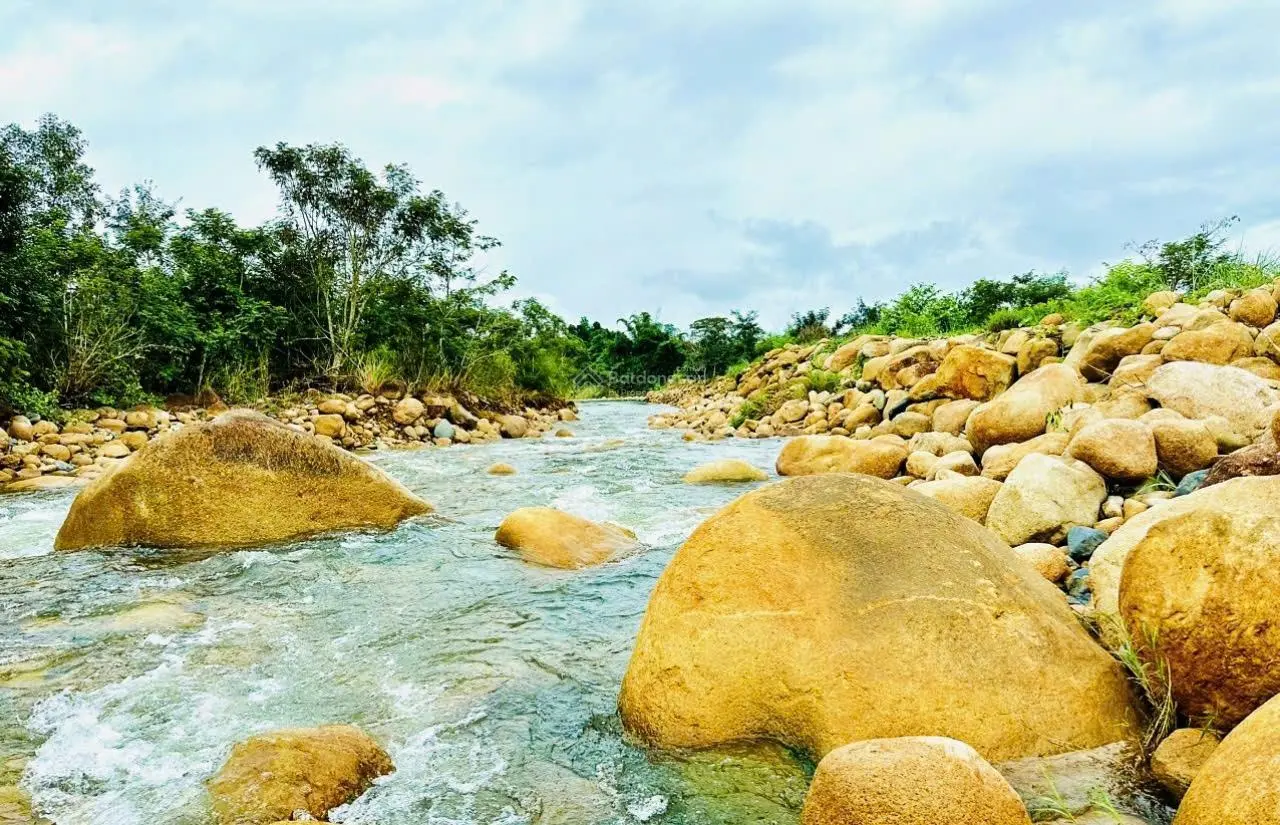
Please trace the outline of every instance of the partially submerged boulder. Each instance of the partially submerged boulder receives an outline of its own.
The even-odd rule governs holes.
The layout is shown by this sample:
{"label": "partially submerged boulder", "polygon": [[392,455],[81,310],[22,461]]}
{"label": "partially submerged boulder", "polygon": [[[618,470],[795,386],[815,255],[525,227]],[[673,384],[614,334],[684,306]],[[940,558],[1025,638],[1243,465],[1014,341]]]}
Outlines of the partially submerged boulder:
{"label": "partially submerged boulder", "polygon": [[772,739],[820,757],[848,742],[877,737],[945,735],[966,741],[991,760],[1094,747],[1125,738],[1133,721],[1126,682],[1117,665],[1085,633],[1058,591],[988,531],[934,501],[891,483],[855,474],[829,474],[786,480],[744,495],[702,524],[674,556],[653,592],[619,698],[625,728],[644,741],[663,747],[709,747],[737,741]]}
{"label": "partially submerged boulder", "polygon": [[324,820],[330,811],[357,798],[379,777],[393,772],[394,766],[389,756],[373,739],[355,726],[334,725],[312,728],[279,730],[257,735],[234,746],[225,764],[207,784],[217,821],[223,825],[261,825],[295,819],[295,812],[304,811],[311,819]]}
{"label": "partially submerged boulder", "polygon": [[817,766],[801,815],[801,825],[940,825],[947,823],[982,825],[1030,825],[1031,821],[1022,800],[1006,780],[971,747],[959,741],[942,737],[906,737],[860,741],[831,751]]}
{"label": "partially submerged boulder", "polygon": [[857,440],[841,436],[801,436],[787,441],[777,459],[776,470],[779,475],[792,476],[826,473],[861,473],[887,479],[897,476],[908,454],[907,447],[881,440]]}
{"label": "partially submerged boulder", "polygon": [[616,525],[599,523],[552,508],[542,507],[519,508],[505,518],[495,534],[496,543],[514,550],[525,560],[545,566],[568,569],[598,565],[622,556],[638,547],[634,534]]}
{"label": "partially submerged boulder", "polygon": [[683,477],[683,482],[696,484],[703,483],[737,483],[761,481],[767,480],[768,474],[763,470],[747,462],[736,459],[722,459],[698,466],[687,472]]}
{"label": "partially submerged boulder", "polygon": [[191,424],[158,437],[79,493],[57,537],[54,548],[63,552],[93,547],[144,546],[172,548],[253,546],[287,541],[306,536],[352,528],[390,528],[406,518],[431,511],[431,506],[376,467],[329,444],[252,411],[232,411],[205,423]]}

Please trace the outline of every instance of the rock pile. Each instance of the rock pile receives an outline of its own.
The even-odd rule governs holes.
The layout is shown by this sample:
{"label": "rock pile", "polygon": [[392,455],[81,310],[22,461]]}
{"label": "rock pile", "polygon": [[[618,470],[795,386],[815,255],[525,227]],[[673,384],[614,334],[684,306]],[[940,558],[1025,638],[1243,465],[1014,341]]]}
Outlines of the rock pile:
{"label": "rock pile", "polygon": [[[378,395],[324,395],[311,390],[292,404],[265,404],[260,411],[292,428],[349,450],[374,449],[385,446],[466,444],[520,437],[539,437],[566,421],[577,419],[571,407],[524,408],[517,411],[483,410],[475,414],[459,399],[445,395],[406,396],[394,391]],[[0,491],[19,492],[86,482],[98,477],[147,444],[151,439],[175,429],[212,419],[228,409],[215,399],[206,407],[183,406],[173,410],[144,407],[128,410],[105,408],[72,412],[64,424],[15,415],[0,431]],[[477,409],[478,399],[470,400],[469,405]]]}
{"label": "rock pile", "polygon": [[1142,307],[1148,319],[1128,327],[1109,322],[1085,328],[1050,315],[1035,327],[931,340],[862,335],[843,343],[826,340],[772,350],[740,375],[704,385],[673,385],[652,398],[680,408],[651,417],[652,428],[682,428],[696,438],[788,436],[775,468],[782,475],[856,471],[905,484],[984,525],[1016,548],[1050,579],[1059,582],[1080,608],[1090,602],[1090,554],[1112,533],[1134,518],[1206,483],[1216,484],[1237,476],[1280,474],[1280,451],[1271,425],[1280,408],[1280,323],[1274,316],[1279,287],[1213,292],[1194,305],[1172,292],[1153,293]]}

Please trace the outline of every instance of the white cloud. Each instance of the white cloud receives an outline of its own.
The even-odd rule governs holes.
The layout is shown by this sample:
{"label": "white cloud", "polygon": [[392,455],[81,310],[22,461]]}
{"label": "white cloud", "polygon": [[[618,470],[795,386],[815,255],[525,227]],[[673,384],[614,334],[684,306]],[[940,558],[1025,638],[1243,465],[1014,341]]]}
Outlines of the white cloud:
{"label": "white cloud", "polygon": [[1152,4],[1045,5],[999,0],[977,2],[844,0],[720,0],[606,4],[572,0],[444,2],[425,0],[213,0],[160,15],[129,15],[126,3],[76,24],[33,2],[1,21],[0,66],[0,109],[26,120],[50,108],[83,126],[108,190],[147,177],[191,207],[217,203],[249,221],[267,216],[276,199],[249,156],[258,143],[342,140],[372,164],[407,161],[426,182],[460,200],[506,245],[491,261],[521,277],[520,293],[552,297],[557,310],[607,319],[658,306],[677,323],[736,307],[758,307],[771,325],[804,307],[830,305],[838,312],[861,296],[884,297],[921,278],[952,285],[1033,267],[1088,272],[1099,260],[1119,258],[1124,241],[1178,236],[1219,215],[1243,212],[1249,245],[1279,231],[1280,76],[1269,53],[1280,10],[1265,0],[1164,0]]}

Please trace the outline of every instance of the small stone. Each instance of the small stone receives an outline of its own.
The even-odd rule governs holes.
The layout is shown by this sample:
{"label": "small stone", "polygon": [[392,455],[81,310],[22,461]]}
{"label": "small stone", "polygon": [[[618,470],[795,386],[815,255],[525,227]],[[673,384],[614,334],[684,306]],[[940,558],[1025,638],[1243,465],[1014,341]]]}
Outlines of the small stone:
{"label": "small stone", "polygon": [[1203,484],[1209,472],[1208,468],[1189,473],[1182,478],[1174,490],[1174,497],[1178,497],[1190,494],[1200,488]]}
{"label": "small stone", "polygon": [[1085,567],[1073,572],[1068,578],[1066,585],[1066,589],[1069,601],[1076,604],[1086,605],[1090,603],[1092,596],[1089,572]]}
{"label": "small stone", "polygon": [[1020,545],[1012,549],[1018,556],[1029,563],[1042,576],[1048,581],[1055,584],[1059,583],[1069,575],[1072,569],[1072,565],[1067,555],[1060,549],[1051,544],[1037,542]]}
{"label": "small stone", "polygon": [[1107,533],[1093,527],[1079,526],[1073,526],[1066,532],[1070,558],[1080,564],[1088,560],[1096,549],[1108,538]]}

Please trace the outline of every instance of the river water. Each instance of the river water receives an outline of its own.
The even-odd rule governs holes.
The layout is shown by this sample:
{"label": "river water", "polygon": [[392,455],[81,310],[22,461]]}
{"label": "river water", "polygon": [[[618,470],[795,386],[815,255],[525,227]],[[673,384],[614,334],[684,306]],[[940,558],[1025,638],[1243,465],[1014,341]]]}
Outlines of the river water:
{"label": "river water", "polygon": [[[573,438],[508,441],[480,446],[373,453],[370,459],[437,506],[438,514],[381,534],[350,534],[265,549],[186,558],[160,552],[52,553],[53,539],[75,491],[0,497],[0,786],[19,784],[43,816],[61,825],[207,825],[210,821],[203,785],[238,740],[271,728],[347,722],[359,725],[387,745],[398,771],[331,817],[335,822],[387,825],[499,823],[795,823],[811,769],[778,749],[681,756],[647,752],[623,740],[615,709],[617,691],[650,590],[673,552],[698,523],[749,487],[683,485],[680,475],[702,461],[736,456],[771,470],[778,442],[737,440],[686,444],[676,432],[646,429],[653,405],[585,403]],[[529,504],[551,506],[633,528],[648,549],[624,561],[578,572],[544,569],[521,562],[491,540],[504,515]],[[498,460],[517,466],[516,476],[490,477],[484,470]]]}

